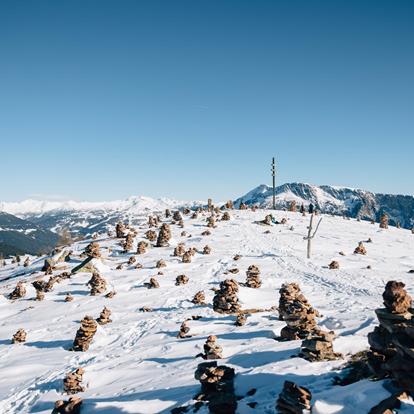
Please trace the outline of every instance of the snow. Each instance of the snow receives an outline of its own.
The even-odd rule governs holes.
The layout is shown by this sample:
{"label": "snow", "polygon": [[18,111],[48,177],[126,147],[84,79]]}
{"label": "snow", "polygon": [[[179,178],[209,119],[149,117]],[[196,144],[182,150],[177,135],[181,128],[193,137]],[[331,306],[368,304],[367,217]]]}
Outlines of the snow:
{"label": "snow", "polygon": [[[410,231],[393,228],[382,230],[376,225],[324,215],[319,231],[313,242],[313,258],[306,260],[306,243],[303,239],[309,219],[297,213],[276,211],[276,219],[288,218],[287,225],[263,226],[253,224],[271,211],[256,211],[231,211],[232,221],[219,223],[210,236],[203,237],[206,216],[193,220],[185,218],[185,229],[192,237],[181,237],[181,228],[172,225],[173,241],[170,247],[149,249],[146,254],[136,256],[144,269],[137,270],[132,267],[115,270],[117,265],[126,262],[131,254],[124,255],[118,241],[102,235],[99,239],[103,260],[93,259],[102,275],[117,292],[113,299],[90,295],[86,284],[91,274],[80,273],[56,285],[42,302],[32,301],[36,294],[29,282],[37,277],[44,258],[37,259],[27,268],[9,264],[0,270],[0,292],[7,295],[19,280],[27,281],[27,297],[11,303],[4,295],[0,297],[0,413],[30,413],[45,414],[51,412],[54,401],[68,398],[62,391],[62,381],[66,372],[79,366],[85,368],[84,383],[88,388],[80,395],[84,401],[82,413],[167,413],[173,408],[190,403],[200,387],[193,374],[200,359],[196,359],[208,335],[216,334],[224,352],[223,363],[236,368],[236,394],[245,397],[238,402],[238,413],[275,413],[275,402],[285,380],[290,380],[311,389],[315,414],[368,412],[370,408],[389,395],[382,382],[365,380],[343,387],[333,385],[332,379],[338,375],[345,360],[312,363],[296,357],[301,341],[279,342],[274,339],[284,325],[275,310],[252,314],[243,328],[234,326],[235,317],[215,313],[211,306],[213,293],[210,289],[229,276],[244,282],[246,268],[253,263],[260,267],[263,284],[259,290],[240,287],[239,297],[243,308],[269,308],[278,304],[278,290],[283,282],[298,282],[309,301],[322,314],[317,323],[324,329],[334,329],[338,336],[334,343],[334,350],[348,355],[368,348],[367,336],[377,324],[374,310],[382,305],[382,294],[386,281],[396,279],[406,283],[409,293],[413,296],[412,279],[414,237]],[[68,351],[82,318],[86,315],[97,317],[104,306],[111,308],[113,323],[99,327],[89,351],[77,353]],[[171,254],[180,240],[201,250],[207,244],[213,249],[210,255],[195,254],[192,263],[185,264]],[[142,285],[158,272],[154,264],[162,257],[168,265],[157,278],[161,288],[149,290]],[[85,240],[70,246],[74,253],[71,263],[61,263],[58,273],[80,263],[77,256],[91,240]],[[182,320],[200,314],[202,319],[189,321],[191,338],[177,340],[176,335]],[[11,345],[10,339],[18,328],[24,328],[28,334],[26,343]],[[190,301],[198,290],[205,290],[208,306],[194,306]],[[351,254],[358,242],[372,237],[373,243],[366,243],[367,256]],[[175,277],[180,274],[186,274],[190,280],[187,285],[175,286]],[[143,222],[138,228],[137,242],[149,227]],[[333,260],[339,260],[340,270],[330,270],[326,267]],[[405,403],[401,412],[414,414],[414,405]],[[234,266],[241,270],[236,276],[224,273]],[[73,302],[63,302],[68,291],[75,297]],[[153,308],[153,312],[138,312],[143,305]],[[257,389],[255,396],[245,396],[252,387]],[[254,410],[246,404],[254,401],[259,403]],[[231,260],[235,254],[243,255],[239,261]],[[338,255],[343,250],[347,256]],[[205,407],[199,413],[207,413]]]}

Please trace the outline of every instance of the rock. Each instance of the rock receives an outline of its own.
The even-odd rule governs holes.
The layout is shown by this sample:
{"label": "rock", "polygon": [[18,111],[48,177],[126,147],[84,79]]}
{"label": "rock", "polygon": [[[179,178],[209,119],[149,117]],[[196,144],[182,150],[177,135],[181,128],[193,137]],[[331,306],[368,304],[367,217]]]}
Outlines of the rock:
{"label": "rock", "polygon": [[156,268],[163,268],[167,266],[167,264],[164,259],[159,259],[161,260],[158,260],[156,264]]}
{"label": "rock", "polygon": [[159,288],[160,286],[156,278],[152,277],[151,276],[149,283],[144,283],[144,284],[148,289]]}
{"label": "rock", "polygon": [[25,257],[27,258],[25,259],[23,265],[24,267],[28,267],[30,265],[30,261],[29,257]]}
{"label": "rock", "polygon": [[169,241],[171,238],[171,232],[170,228],[168,224],[164,223],[161,227],[158,236],[156,246],[159,247],[165,247],[169,246]]}
{"label": "rock", "polygon": [[404,283],[395,281],[389,281],[386,285],[385,290],[383,294],[384,304],[387,310],[391,311],[390,312],[399,314],[406,313],[412,306],[412,299],[410,295],[406,292]]}
{"label": "rock", "polygon": [[243,313],[239,313],[237,316],[235,323],[236,326],[242,326],[246,324],[247,320],[247,314]]}
{"label": "rock", "polygon": [[183,219],[181,214],[180,211],[176,210],[175,212],[174,210],[173,216],[173,220],[177,222],[181,221]]}
{"label": "rock", "polygon": [[46,275],[51,275],[56,264],[52,258],[47,258],[46,260],[45,258],[44,264],[41,270],[41,271],[45,272]]}
{"label": "rock", "polygon": [[92,276],[90,280],[88,281],[87,285],[91,287],[90,295],[94,296],[105,292],[107,287],[106,280],[97,273],[95,271]]}
{"label": "rock", "polygon": [[126,229],[125,225],[121,222],[118,222],[116,225],[115,232],[116,230],[116,237],[119,238],[124,238],[125,236]]}
{"label": "rock", "polygon": [[217,337],[214,335],[210,335],[209,337],[208,335],[206,342],[203,347],[204,351],[204,353],[202,357],[207,360],[221,359],[223,358],[222,351],[223,353],[222,348],[221,346],[217,344]]}
{"label": "rock", "polygon": [[332,261],[329,265],[329,269],[333,270],[338,269],[339,269],[339,262],[334,260],[335,261]]}
{"label": "rock", "polygon": [[250,288],[259,288],[261,285],[260,275],[260,271],[258,267],[255,265],[250,265],[247,270],[246,273],[246,277],[247,275],[245,286],[249,287]]}
{"label": "rock", "polygon": [[88,244],[85,249],[85,253],[87,257],[97,258],[101,257],[100,248],[99,244],[96,242],[92,242]]}
{"label": "rock", "polygon": [[177,286],[181,285],[186,284],[188,283],[189,279],[186,275],[180,275],[176,277],[176,280],[175,285]]}
{"label": "rock", "polygon": [[141,312],[152,312],[153,310],[152,308],[145,306],[143,307],[142,307],[138,310]]}
{"label": "rock", "polygon": [[225,208],[229,209],[233,209],[234,208],[233,203],[233,201],[232,200],[228,200],[225,205]]}
{"label": "rock", "polygon": [[285,381],[282,391],[279,395],[276,404],[276,412],[280,414],[291,414],[310,413],[311,407],[311,400],[312,396],[310,391],[306,387],[301,387],[290,381]]}
{"label": "rock", "polygon": [[74,300],[73,296],[69,293],[68,293],[65,298],[64,301],[66,302],[70,302]]}
{"label": "rock", "polygon": [[239,288],[237,282],[233,279],[226,279],[220,283],[220,289],[216,293],[213,299],[213,308],[216,312],[223,313],[237,313],[240,309],[240,305],[238,301],[237,293]]}
{"label": "rock", "polygon": [[198,305],[205,305],[205,296],[204,291],[200,291],[195,294],[193,300],[192,298],[192,303]]}
{"label": "rock", "polygon": [[379,227],[383,229],[388,229],[388,223],[389,219],[387,214],[384,213],[381,217]]}
{"label": "rock", "polygon": [[182,258],[182,262],[185,263],[191,263],[193,254],[192,251],[188,250],[183,254]]}
{"label": "rock", "polygon": [[114,290],[113,290],[109,292],[104,296],[107,298],[111,299],[116,295],[116,291]]}
{"label": "rock", "polygon": [[208,401],[209,412],[216,414],[233,414],[236,412],[237,404],[237,399],[234,393],[234,378],[235,374],[234,369],[223,365],[218,366],[216,361],[200,363],[195,372],[195,379],[201,382],[201,392],[195,399]]}
{"label": "rock", "polygon": [[153,242],[157,240],[157,233],[153,230],[149,230],[145,233],[145,237],[150,241]]}
{"label": "rock", "polygon": [[190,335],[188,335],[190,328],[189,328],[187,320],[186,320],[181,324],[180,329],[178,333],[177,338],[188,338],[192,336]]}
{"label": "rock", "polygon": [[74,394],[85,391],[85,389],[81,384],[84,372],[84,368],[77,368],[76,370],[71,372],[67,373],[63,381],[63,383],[64,391],[68,394]]}
{"label": "rock", "polygon": [[357,254],[366,255],[367,253],[365,246],[364,247],[363,242],[359,242],[357,247],[355,248],[354,253],[355,254]]}
{"label": "rock", "polygon": [[12,343],[22,343],[26,341],[26,337],[27,335],[24,329],[20,328],[13,336],[12,339]]}
{"label": "rock", "polygon": [[215,228],[216,227],[216,223],[215,218],[212,214],[211,216],[207,218],[207,227],[211,228]]}
{"label": "rock", "polygon": [[178,257],[182,257],[184,254],[186,250],[185,251],[185,247],[184,243],[180,243],[174,248],[174,252],[173,255]]}
{"label": "rock", "polygon": [[105,306],[101,312],[99,317],[95,320],[101,325],[104,325],[112,322],[111,318],[110,320],[111,311]]}
{"label": "rock", "polygon": [[205,246],[204,246],[203,250],[203,254],[206,255],[210,254],[211,252],[211,248],[207,245]]}
{"label": "rock", "polygon": [[15,300],[21,298],[23,298],[26,294],[26,289],[25,285],[23,281],[19,281],[16,285],[15,289],[8,295],[8,298],[11,300]]}
{"label": "rock", "polygon": [[297,211],[297,207],[296,202],[294,199],[290,204],[289,209],[290,212],[295,212]]}
{"label": "rock", "polygon": [[269,214],[265,216],[264,220],[263,220],[259,223],[266,225],[272,225],[273,216],[270,214]]}
{"label": "rock", "polygon": [[237,254],[233,257],[234,262],[235,261],[237,261],[241,259],[241,255]]}
{"label": "rock", "polygon": [[68,401],[59,400],[55,402],[55,405],[52,414],[80,414],[81,410],[82,401],[80,397],[70,397]]}
{"label": "rock", "polygon": [[128,260],[127,264],[129,265],[133,265],[136,261],[136,257],[134,256],[130,256],[130,258]]}
{"label": "rock", "polygon": [[76,334],[71,351],[81,351],[83,352],[88,350],[91,342],[96,332],[97,328],[97,324],[95,320],[90,316],[85,316],[81,321],[81,325]]}
{"label": "rock", "polygon": [[235,274],[239,273],[239,269],[237,268],[232,268],[228,270],[228,273]]}
{"label": "rock", "polygon": [[203,236],[207,236],[211,235],[211,232],[208,230],[206,230],[202,232],[201,235]]}
{"label": "rock", "polygon": [[225,212],[224,212],[222,217],[221,220],[224,221],[229,221],[231,219],[230,215],[227,211]]}
{"label": "rock", "polygon": [[144,241],[139,241],[137,245],[137,254],[144,254],[146,251],[147,246],[148,248],[148,243]]}
{"label": "rock", "polygon": [[383,400],[377,405],[370,410],[368,414],[393,414],[396,410],[401,408],[401,400],[408,400],[409,396],[405,391],[401,391],[396,393],[393,395]]}
{"label": "rock", "polygon": [[123,245],[123,249],[125,253],[130,252],[128,251],[132,250],[134,240],[134,236],[135,237],[133,233],[129,232],[126,236]]}

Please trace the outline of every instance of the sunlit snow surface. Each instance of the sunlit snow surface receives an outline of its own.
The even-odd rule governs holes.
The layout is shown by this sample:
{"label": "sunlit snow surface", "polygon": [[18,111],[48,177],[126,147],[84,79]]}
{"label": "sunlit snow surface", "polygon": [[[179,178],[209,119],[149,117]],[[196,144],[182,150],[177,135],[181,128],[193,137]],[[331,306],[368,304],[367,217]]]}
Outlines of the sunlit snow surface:
{"label": "sunlit snow surface", "polygon": [[[368,348],[367,335],[377,323],[373,309],[382,306],[382,293],[387,280],[396,279],[406,283],[409,293],[413,295],[412,280],[414,236],[410,231],[393,228],[381,231],[377,225],[325,215],[313,244],[313,258],[306,260],[306,243],[303,239],[309,219],[297,213],[276,212],[276,218],[288,217],[288,224],[265,227],[252,223],[263,218],[269,212],[261,210],[254,213],[249,211],[231,211],[232,221],[219,223],[210,236],[200,236],[206,228],[205,215],[193,220],[185,217],[185,229],[192,237],[179,236],[183,229],[172,225],[173,239],[169,248],[149,248],[147,253],[136,258],[145,266],[140,271],[125,265],[123,270],[115,270],[117,265],[126,262],[131,254],[124,255],[118,241],[103,236],[98,239],[104,258],[100,270],[110,289],[115,288],[118,294],[112,299],[90,295],[86,284],[91,274],[81,273],[56,285],[41,303],[34,301],[35,291],[28,282],[26,298],[12,302],[0,295],[0,413],[50,413],[55,400],[68,398],[62,391],[62,381],[67,371],[80,366],[85,368],[84,382],[88,389],[80,395],[84,401],[82,413],[116,414],[133,413],[166,413],[175,407],[192,403],[192,398],[200,388],[193,374],[200,359],[195,359],[209,334],[215,334],[224,351],[224,363],[236,369],[236,394],[242,396],[252,388],[257,388],[257,394],[239,400],[238,413],[275,413],[275,402],[285,380],[289,379],[312,390],[315,413],[366,413],[374,405],[389,395],[381,382],[362,381],[346,387],[333,386],[332,382],[344,361],[311,363],[297,357],[300,341],[278,342],[274,339],[285,324],[278,320],[277,311],[252,314],[243,328],[234,326],[235,317],[217,314],[212,309],[213,287],[226,278],[233,277],[240,282],[244,281],[246,268],[253,263],[259,266],[263,283],[260,289],[240,288],[239,297],[244,308],[269,308],[279,303],[278,290],[283,282],[298,282],[309,301],[322,315],[318,321],[322,328],[335,330],[338,336],[334,343],[335,351],[349,354]],[[83,353],[68,352],[80,321],[86,315],[97,317],[104,306],[111,308],[113,323],[99,327],[89,350]],[[18,280],[32,281],[36,276],[29,273],[41,268],[44,257],[34,261],[28,269],[9,264],[0,271],[0,292],[5,295],[11,291]],[[213,249],[211,255],[196,254],[189,265],[172,256],[174,246],[181,241],[200,250],[207,244]],[[149,290],[142,285],[158,272],[154,265],[161,257],[168,262],[163,275],[157,276],[161,288]],[[193,315],[201,315],[203,319],[189,322],[192,338],[176,339],[180,323]],[[68,269],[79,263],[78,255],[90,240],[72,245],[74,253],[72,262],[65,264]],[[10,340],[19,327],[27,331],[27,343],[11,345]],[[205,290],[208,306],[195,306],[190,301],[198,290]],[[372,237],[373,243],[366,243],[367,256],[352,255],[357,243]],[[175,287],[175,278],[182,273],[191,278],[187,285]],[[327,265],[333,260],[339,260],[340,270],[328,270]],[[149,227],[143,223],[133,249]],[[234,266],[241,270],[237,275],[224,274]],[[72,303],[63,302],[68,291],[75,297]],[[412,405],[404,404],[402,413],[414,412]],[[143,305],[154,309],[149,313],[138,312]],[[246,404],[253,401],[259,403],[254,410]],[[233,261],[234,254],[242,254],[242,260]],[[204,407],[198,413],[207,413]]]}

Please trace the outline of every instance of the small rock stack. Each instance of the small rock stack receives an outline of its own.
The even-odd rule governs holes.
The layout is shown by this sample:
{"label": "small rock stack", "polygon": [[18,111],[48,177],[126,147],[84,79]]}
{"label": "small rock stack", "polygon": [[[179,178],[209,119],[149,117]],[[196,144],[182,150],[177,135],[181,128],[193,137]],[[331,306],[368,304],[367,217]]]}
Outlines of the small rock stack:
{"label": "small rock stack", "polygon": [[213,308],[215,312],[222,313],[237,313],[240,309],[240,305],[238,301],[237,293],[239,289],[238,285],[236,280],[232,279],[226,279],[220,283],[220,289],[216,293],[213,299]]}
{"label": "small rock stack", "polygon": [[194,296],[192,300],[192,303],[198,305],[205,305],[205,295],[204,291],[198,291]]}
{"label": "small rock stack", "polygon": [[69,293],[68,293],[65,298],[64,301],[66,302],[70,302],[74,300],[73,296]]}
{"label": "small rock stack", "polygon": [[342,355],[333,351],[333,347],[332,342],[335,336],[333,331],[328,332],[317,329],[310,334],[310,336],[302,341],[301,350],[299,356],[307,360],[312,362],[317,361],[324,361],[339,359]]}
{"label": "small rock stack", "polygon": [[246,273],[246,281],[245,286],[249,287],[250,288],[259,288],[261,285],[260,274],[260,272],[259,268],[255,265],[250,265],[247,270]]}
{"label": "small rock stack", "polygon": [[173,255],[175,256],[182,257],[184,255],[185,251],[185,247],[184,243],[180,243],[175,247]]}
{"label": "small rock stack", "polygon": [[216,361],[200,363],[195,372],[195,379],[201,382],[201,393],[196,396],[195,399],[203,401],[208,401],[208,408],[211,413],[220,414],[233,414],[236,412],[237,404],[237,399],[234,393],[234,380],[235,374],[234,369],[223,365],[218,366]]}
{"label": "small rock stack", "polygon": [[15,300],[21,298],[23,298],[26,294],[26,289],[25,285],[23,281],[19,281],[16,285],[15,289],[8,295],[8,298],[11,300]]}
{"label": "small rock stack", "polygon": [[100,294],[105,292],[107,287],[106,280],[102,277],[96,272],[94,272],[91,278],[88,282],[87,285],[89,285],[91,288],[90,294],[93,296]]}
{"label": "small rock stack", "polygon": [[272,215],[270,214],[268,215],[266,215],[264,219],[261,223],[267,225],[272,225]]}
{"label": "small rock stack", "polygon": [[163,259],[159,259],[156,263],[156,268],[163,268],[167,266],[167,264],[165,260]]}
{"label": "small rock stack", "polygon": [[247,314],[245,313],[239,313],[237,316],[235,323],[236,326],[242,326],[246,324],[247,320]]}
{"label": "small rock stack", "polygon": [[81,325],[76,334],[73,344],[72,348],[69,350],[76,351],[81,351],[83,352],[88,350],[91,342],[96,332],[97,328],[97,322],[90,316],[85,316],[81,321]]}
{"label": "small rock stack", "polygon": [[201,356],[205,359],[208,360],[222,359],[223,358],[222,351],[223,353],[222,347],[216,342],[218,338],[214,335],[209,335],[207,338],[206,342],[203,347],[205,353]]}
{"label": "small rock stack", "polygon": [[99,317],[97,319],[98,324],[103,325],[107,324],[112,322],[111,318],[110,320],[111,312],[106,306],[105,306],[101,312]]}
{"label": "small rock stack", "polygon": [[156,241],[157,237],[157,233],[153,230],[148,230],[145,234],[145,236],[148,240],[152,242]]}
{"label": "small rock stack", "polygon": [[368,361],[371,368],[378,377],[390,376],[395,380],[401,388],[413,394],[414,392],[414,356],[413,352],[414,312],[412,308],[412,299],[406,291],[402,282],[393,281],[389,281],[386,285],[383,295],[385,308],[380,308],[375,311],[380,324],[374,331],[368,335],[368,339],[371,349],[368,355]]}
{"label": "small rock stack", "polygon": [[279,306],[279,318],[286,322],[287,326],[281,330],[281,338],[287,340],[293,340],[304,339],[316,329],[316,322],[315,317],[319,316],[318,312],[312,307],[301,292],[298,284],[294,283],[289,284],[284,284],[279,291],[280,295]]}
{"label": "small rock stack", "polygon": [[181,285],[186,284],[188,283],[189,279],[186,275],[180,275],[176,277],[176,280],[175,285],[177,286]]}
{"label": "small rock stack", "polygon": [[148,243],[144,241],[139,241],[137,245],[137,254],[142,254],[146,253],[146,248],[148,247]]}
{"label": "small rock stack", "polygon": [[91,243],[87,245],[85,249],[85,253],[88,257],[97,258],[101,257],[100,248],[99,244],[96,242],[91,242]]}
{"label": "small rock stack", "polygon": [[81,413],[81,409],[82,401],[80,397],[72,396],[74,397],[70,397],[68,401],[59,400],[55,402],[54,408],[52,412],[52,414],[79,414]]}
{"label": "small rock stack", "polygon": [[124,235],[126,229],[125,225],[121,222],[118,222],[116,226],[116,236],[117,238],[121,238],[125,237],[125,233]]}
{"label": "small rock stack", "polygon": [[170,227],[168,224],[164,223],[161,227],[158,236],[156,246],[159,247],[165,247],[169,246],[169,241],[171,238],[171,232]]}
{"label": "small rock stack", "polygon": [[356,248],[355,247],[354,254],[357,254],[366,255],[367,253],[366,249],[362,241],[360,242],[359,242],[357,247]]}
{"label": "small rock stack", "polygon": [[24,329],[21,328],[13,335],[12,339],[12,343],[22,343],[26,341],[26,337],[27,335]]}
{"label": "small rock stack", "polygon": [[185,263],[191,263],[193,254],[191,250],[187,250],[183,255],[182,258],[182,262]]}
{"label": "small rock stack", "polygon": [[285,381],[282,391],[279,395],[278,399],[276,403],[276,412],[280,414],[293,414],[310,413],[311,407],[311,400],[312,396],[310,391],[307,388],[301,387],[290,381]]}
{"label": "small rock stack", "polygon": [[54,259],[49,258],[47,259],[45,259],[44,264],[41,270],[41,271],[45,272],[46,275],[51,275],[53,271],[55,264],[53,260]]}
{"label": "small rock stack", "polygon": [[165,218],[167,218],[171,217],[171,213],[169,209],[166,209],[165,212]]}
{"label": "small rock stack", "polygon": [[177,335],[177,338],[188,338],[192,336],[190,335],[189,334],[190,328],[189,328],[187,320],[186,320],[184,321],[183,321],[180,327],[180,329]]}
{"label": "small rock stack", "polygon": [[291,212],[296,212],[297,210],[296,200],[295,202],[294,200],[290,203],[289,210]]}
{"label": "small rock stack", "polygon": [[210,254],[211,253],[211,249],[210,246],[206,245],[207,246],[204,246],[203,250],[203,254],[206,255]]}
{"label": "small rock stack", "polygon": [[177,211],[174,211],[173,216],[173,221],[178,222],[182,220],[183,220],[182,216],[179,210],[175,210]]}
{"label": "small rock stack", "polygon": [[212,214],[211,216],[207,218],[207,227],[211,228],[215,228],[216,227],[216,223],[215,218]]}
{"label": "small rock stack", "polygon": [[222,217],[221,220],[224,221],[229,221],[231,218],[229,212],[225,211],[227,212],[224,212]]}
{"label": "small rock stack", "polygon": [[76,394],[76,393],[85,391],[85,389],[81,384],[84,372],[84,368],[77,368],[75,371],[67,373],[65,379],[64,377],[63,383],[64,391],[68,394]]}
{"label": "small rock stack", "polygon": [[159,288],[160,286],[156,278],[152,277],[151,276],[149,283],[146,283],[144,284],[148,289]]}
{"label": "small rock stack", "polygon": [[379,227],[383,229],[388,229],[388,223],[389,219],[387,214],[383,214],[380,219],[380,223]]}
{"label": "small rock stack", "polygon": [[329,265],[329,269],[334,270],[339,269],[339,262],[334,260],[335,261],[332,261]]}
{"label": "small rock stack", "polygon": [[134,234],[130,232],[126,235],[123,245],[124,252],[128,252],[131,250],[132,250],[134,238]]}
{"label": "small rock stack", "polygon": [[24,267],[28,267],[30,265],[30,261],[29,257],[26,257],[26,258],[23,265]]}

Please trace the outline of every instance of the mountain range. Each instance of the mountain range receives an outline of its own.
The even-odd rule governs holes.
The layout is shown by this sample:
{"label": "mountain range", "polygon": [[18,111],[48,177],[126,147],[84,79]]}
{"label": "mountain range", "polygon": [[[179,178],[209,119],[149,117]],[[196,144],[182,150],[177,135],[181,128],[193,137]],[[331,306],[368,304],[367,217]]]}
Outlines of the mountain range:
{"label": "mountain range", "polygon": [[[20,202],[0,202],[0,252],[4,255],[42,252],[55,246],[59,237],[58,233],[66,228],[75,236],[86,236],[96,232],[105,232],[120,220],[128,222],[133,225],[140,223],[151,213],[162,212],[167,208],[172,209],[187,207],[193,208],[205,204],[201,201],[186,202],[164,198],[156,199],[149,197],[139,196],[117,201],[103,202],[47,201],[27,200]],[[410,228],[414,227],[414,197],[409,195],[380,194],[358,189],[325,185],[319,186],[301,183],[287,183],[275,188],[276,208],[280,210],[287,209],[293,200],[299,208],[302,204],[307,208],[311,203],[322,213],[331,214],[378,221],[383,213],[388,213],[391,226],[400,223],[401,227]],[[262,208],[270,208],[272,204],[272,187],[265,185],[260,185],[234,201],[236,208],[243,202],[248,205],[256,205]]]}

